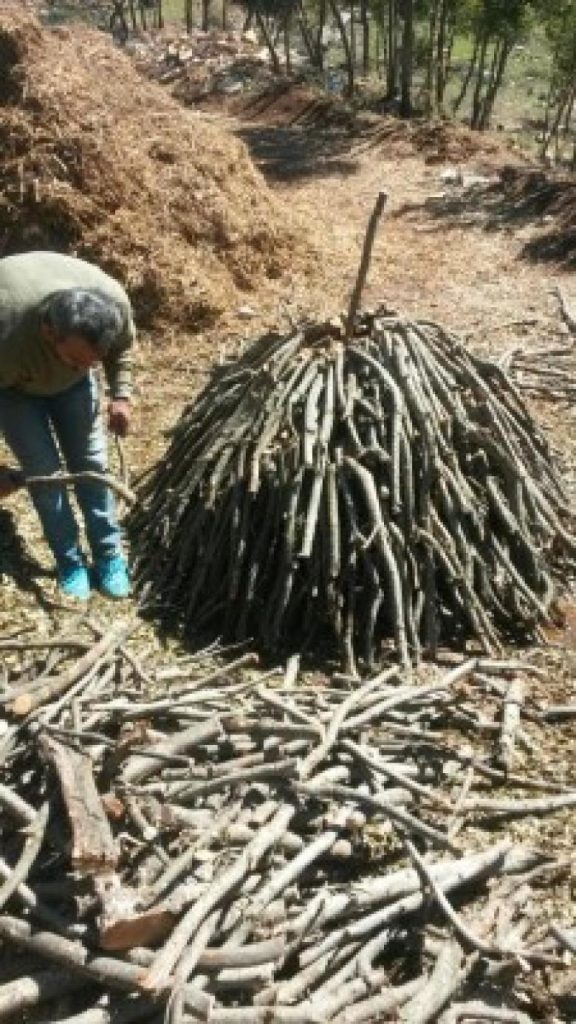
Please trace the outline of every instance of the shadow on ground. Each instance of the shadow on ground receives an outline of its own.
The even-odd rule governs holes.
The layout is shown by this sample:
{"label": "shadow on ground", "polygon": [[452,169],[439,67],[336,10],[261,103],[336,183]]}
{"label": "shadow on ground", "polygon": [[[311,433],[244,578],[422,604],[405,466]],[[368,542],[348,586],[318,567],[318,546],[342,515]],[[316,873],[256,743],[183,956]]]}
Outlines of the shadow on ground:
{"label": "shadow on ground", "polygon": [[44,592],[43,583],[53,576],[27,551],[24,541],[17,531],[13,515],[5,509],[0,509],[0,588],[7,579],[12,579],[20,590],[32,594],[40,606],[45,610],[53,609],[53,605]]}
{"label": "shadow on ground", "polygon": [[484,135],[457,123],[418,117],[407,119],[398,116],[397,101],[375,96],[368,105],[358,108],[341,97],[316,88],[303,80],[289,77],[276,80],[251,94],[245,95],[231,109],[244,125],[237,131],[251,149],[254,158],[271,178],[288,180],[317,173],[352,173],[361,152],[380,149],[389,155],[396,149],[401,153],[420,153],[427,163],[459,163],[498,152],[498,146]]}
{"label": "shadow on ground", "polygon": [[350,151],[355,142],[349,132],[324,131],[312,126],[297,124],[278,126],[244,125],[235,131],[248,147],[254,161],[269,180],[290,182],[296,179],[311,178],[318,175],[324,177],[330,174],[347,175],[355,172],[358,162]]}
{"label": "shadow on ground", "polygon": [[280,182],[333,174],[345,175],[354,173],[358,165],[357,153],[352,152],[358,141],[357,115],[347,106],[332,96],[321,95],[285,80],[274,83],[273,87],[258,93],[243,103],[239,115],[241,120],[235,131],[248,147],[254,160],[268,179]]}
{"label": "shadow on ground", "polygon": [[449,186],[442,196],[432,196],[421,204],[406,204],[398,210],[397,217],[425,214],[440,226],[450,227],[466,225],[479,226],[488,231],[507,231],[512,233],[530,227],[534,227],[534,234],[522,246],[519,257],[535,262],[553,262],[570,269],[576,268],[576,180],[573,176],[568,178],[554,178],[541,171],[522,168],[504,167],[496,181],[466,185],[457,184]]}

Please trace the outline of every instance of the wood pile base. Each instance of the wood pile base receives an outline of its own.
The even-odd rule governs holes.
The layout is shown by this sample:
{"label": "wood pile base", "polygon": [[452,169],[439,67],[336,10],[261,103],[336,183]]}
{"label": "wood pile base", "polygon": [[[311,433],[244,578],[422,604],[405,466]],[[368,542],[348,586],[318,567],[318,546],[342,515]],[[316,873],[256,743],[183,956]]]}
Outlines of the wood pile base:
{"label": "wood pile base", "polygon": [[[547,850],[532,849],[507,839],[501,824],[509,819],[548,814],[576,805],[576,793],[549,774],[544,779],[518,770],[517,752],[531,742],[525,728],[570,719],[576,708],[539,708],[529,696],[538,671],[529,665],[477,657],[428,671],[421,679],[392,666],[362,684],[341,674],[315,682],[299,678],[294,659],[285,670],[261,671],[251,653],[207,651],[177,662],[143,663],[128,647],[132,625],[120,623],[111,630],[79,628],[77,635],[6,639],[0,646],[6,668],[1,720],[0,858],[0,1020],[50,1021],[54,1024],[115,1024],[131,1020],[210,1021],[214,1024],[348,1024],[392,1018],[409,1023],[495,1020],[523,1023],[540,1018],[537,995],[544,986],[553,1004],[551,978],[566,973],[576,936],[566,924],[538,911],[530,887],[564,869]],[[559,995],[554,1019],[565,1020]]]}

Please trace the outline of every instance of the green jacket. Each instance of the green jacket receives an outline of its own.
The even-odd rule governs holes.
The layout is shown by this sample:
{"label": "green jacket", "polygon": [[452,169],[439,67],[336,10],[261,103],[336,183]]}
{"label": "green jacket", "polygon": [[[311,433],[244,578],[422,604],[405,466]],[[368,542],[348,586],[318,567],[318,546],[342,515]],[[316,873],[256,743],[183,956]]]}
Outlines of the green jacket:
{"label": "green jacket", "polygon": [[0,388],[11,388],[33,395],[50,395],[68,389],[86,375],[85,371],[78,371],[61,363],[49,344],[41,337],[39,309],[51,293],[69,288],[97,288],[116,301],[126,314],[124,330],[103,363],[112,398],[130,397],[132,387],[132,346],[136,336],[129,299],[121,285],[97,267],[82,260],[55,252],[33,251],[0,259]]}

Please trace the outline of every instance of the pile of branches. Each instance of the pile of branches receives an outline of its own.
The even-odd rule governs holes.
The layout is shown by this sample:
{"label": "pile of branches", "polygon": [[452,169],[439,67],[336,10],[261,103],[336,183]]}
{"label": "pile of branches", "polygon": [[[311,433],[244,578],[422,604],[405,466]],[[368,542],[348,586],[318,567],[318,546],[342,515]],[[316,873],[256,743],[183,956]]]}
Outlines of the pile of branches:
{"label": "pile of branches", "polygon": [[[407,1024],[433,1020],[494,1019],[526,1024],[537,1011],[539,971],[558,971],[557,1020],[571,987],[562,986],[566,950],[575,949],[575,933],[537,914],[530,886],[562,869],[545,854],[508,842],[478,841],[493,817],[548,813],[576,804],[576,793],[558,782],[516,773],[513,752],[523,738],[524,712],[542,723],[574,714],[574,708],[534,708],[529,687],[538,670],[517,664],[470,658],[419,684],[394,666],[362,684],[336,674],[322,686],[299,681],[294,659],[284,671],[257,672],[253,654],[238,654],[225,666],[208,651],[180,663],[146,665],[125,646],[131,625],[119,623],[111,629],[42,638],[15,637],[1,642],[6,667],[2,717],[0,811],[3,841],[0,863],[0,940],[10,953],[0,971],[0,1020],[39,1010],[54,1024],[117,1024],[133,1020],[210,1021],[214,1024],[351,1024],[396,1014]],[[490,749],[464,751],[457,732],[463,722],[467,731],[490,740]],[[515,798],[493,797],[492,786],[513,786]],[[474,825],[474,845],[467,851],[462,837],[469,821]],[[484,983],[490,987],[490,1007],[477,999]],[[536,795],[517,798],[524,787]]]}
{"label": "pile of branches", "polygon": [[499,365],[504,369],[511,372],[519,389],[536,398],[554,401],[560,400],[572,404],[576,399],[576,318],[567,303],[561,290],[558,286],[555,290],[558,297],[561,315],[568,335],[556,345],[549,344],[543,348],[530,348],[514,347],[503,356]]}
{"label": "pile of branches", "polygon": [[564,526],[568,504],[546,442],[511,381],[499,367],[473,358],[449,332],[431,321],[410,321],[382,309],[355,318],[345,331],[342,321],[307,325],[258,339],[238,361],[216,369],[206,389],[179,419],[166,454],[141,485],[142,506],[132,518],[136,577],[143,603],[193,635],[206,631],[238,640],[253,637],[270,649],[299,650],[336,646],[351,673],[359,662],[372,671],[392,641],[403,666],[418,661],[422,650],[434,651],[438,642],[463,643],[473,635],[487,654],[497,652],[502,636],[534,635],[548,618],[554,595],[551,557],[576,549]]}
{"label": "pile of branches", "polygon": [[517,349],[508,356],[508,367],[519,389],[536,398],[573,404],[576,399],[576,352],[574,347],[569,348],[565,346],[549,347],[531,350]]}

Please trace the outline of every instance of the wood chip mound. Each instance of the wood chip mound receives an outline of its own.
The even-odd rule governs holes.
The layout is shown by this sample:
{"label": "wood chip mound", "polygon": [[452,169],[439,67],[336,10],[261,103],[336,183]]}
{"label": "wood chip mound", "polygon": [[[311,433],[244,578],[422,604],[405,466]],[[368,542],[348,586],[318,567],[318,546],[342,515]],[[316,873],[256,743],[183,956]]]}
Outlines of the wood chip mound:
{"label": "wood chip mound", "polygon": [[37,247],[64,250],[96,262],[127,285],[141,326],[171,323],[192,331],[213,321],[239,297],[239,290],[253,289],[264,280],[307,265],[312,255],[285,208],[272,196],[241,142],[199,115],[185,110],[158,86],[143,79],[126,56],[103,34],[80,27],[45,29],[31,16],[4,8],[0,20],[0,255]]}

